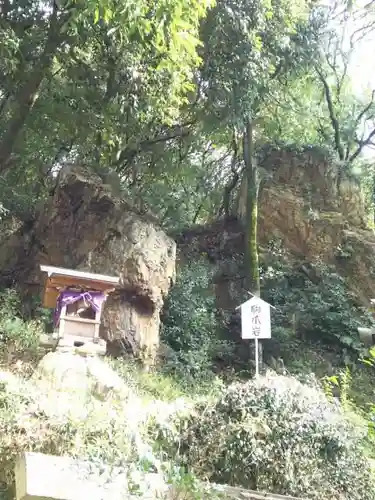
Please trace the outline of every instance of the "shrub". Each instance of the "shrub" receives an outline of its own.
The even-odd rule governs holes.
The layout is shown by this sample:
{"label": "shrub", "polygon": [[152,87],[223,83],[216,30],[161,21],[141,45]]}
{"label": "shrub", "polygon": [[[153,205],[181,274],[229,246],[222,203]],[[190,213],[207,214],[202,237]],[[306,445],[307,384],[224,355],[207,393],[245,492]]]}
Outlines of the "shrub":
{"label": "shrub", "polygon": [[9,373],[0,371],[0,481],[8,487],[2,498],[9,500],[14,499],[14,463],[17,456],[26,450],[60,456],[70,456],[89,461],[97,471],[98,484],[112,480],[118,475],[121,479],[116,486],[117,490],[123,486],[130,490],[134,495],[124,494],[124,498],[151,498],[149,492],[142,496],[142,491],[147,492],[149,482],[157,482],[174,485],[182,495],[173,497],[194,499],[208,498],[217,499],[217,495],[206,495],[194,476],[154,453],[150,437],[155,422],[164,423],[175,411],[186,406],[182,399],[173,403],[161,401],[146,402],[139,397],[144,391],[144,387],[138,388],[139,375],[132,366],[127,374],[123,372],[126,380],[125,390],[122,394],[110,393],[104,398],[98,396],[95,390],[85,390],[84,384],[78,384],[78,388],[60,383],[58,378],[33,377],[27,380]]}
{"label": "shrub", "polygon": [[0,292],[0,350],[3,352],[21,352],[25,350],[36,351],[38,347],[40,335],[43,329],[39,321],[33,320],[26,321],[20,316],[21,306],[21,301],[16,291],[12,289],[8,289]]}
{"label": "shrub", "polygon": [[295,322],[294,327],[297,332],[311,339],[342,347],[351,351],[362,352],[363,346],[357,332],[357,327],[374,326],[374,321],[370,314],[358,305],[351,294],[344,278],[337,274],[336,269],[321,263],[309,267],[313,280],[300,269],[292,268],[286,264],[281,262],[278,269],[273,268],[264,271],[263,277],[264,287],[264,293],[263,297],[277,308],[274,319],[278,325],[291,325],[289,316],[293,312],[295,316]]}
{"label": "shrub", "polygon": [[215,356],[219,355],[224,351],[228,352],[231,348],[229,342],[222,341],[217,337],[218,325],[213,291],[211,291],[213,271],[209,266],[201,261],[182,268],[178,276],[176,284],[170,292],[164,311],[161,338],[164,343],[171,347],[172,351],[169,355],[164,368],[168,371],[182,376],[186,378],[206,378],[212,368]]}
{"label": "shrub", "polygon": [[[305,385],[293,378],[269,375],[256,381],[232,385],[211,405],[198,406],[196,416],[189,416],[188,426],[179,444],[182,461],[198,474],[214,481],[244,486],[248,488],[298,496],[312,499],[369,500],[374,498],[375,489],[368,464],[360,449],[359,438],[339,410],[329,402],[322,391],[312,383]],[[181,419],[180,429],[186,428],[186,420]]]}
{"label": "shrub", "polygon": [[0,478],[8,485],[10,494],[12,489],[14,464],[16,457],[25,450],[55,455],[67,455],[87,459],[100,466],[117,466],[132,463],[136,464],[143,457],[139,455],[148,446],[142,439],[147,418],[144,414],[137,414],[137,421],[135,426],[134,406],[137,400],[133,398],[130,403],[126,400],[111,398],[103,402],[92,393],[79,391],[74,393],[42,379],[25,379],[0,371]]}

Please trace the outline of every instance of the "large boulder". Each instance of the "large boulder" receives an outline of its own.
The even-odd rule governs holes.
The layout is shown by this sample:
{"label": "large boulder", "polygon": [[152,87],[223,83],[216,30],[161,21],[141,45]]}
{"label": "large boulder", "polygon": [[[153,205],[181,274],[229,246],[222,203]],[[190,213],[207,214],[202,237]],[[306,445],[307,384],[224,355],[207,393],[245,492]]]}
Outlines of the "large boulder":
{"label": "large boulder", "polygon": [[33,375],[33,379],[38,380],[42,380],[46,385],[50,384],[50,389],[55,390],[68,392],[72,394],[77,393],[79,397],[87,399],[89,395],[93,395],[99,399],[104,399],[110,394],[116,395],[117,398],[127,398],[129,395],[129,390],[122,379],[119,376],[110,366],[97,356],[82,356],[78,354],[63,352],[50,352],[42,358],[37,369]]}
{"label": "large boulder", "polygon": [[39,270],[40,264],[64,267],[121,277],[121,288],[109,298],[106,304],[101,335],[108,341],[108,350],[115,355],[126,352],[149,359],[154,357],[159,340],[160,312],[165,297],[174,278],[176,245],[156,224],[154,220],[141,214],[115,194],[111,186],[103,183],[102,178],[87,168],[68,165],[60,172],[54,192],[41,209],[35,221],[23,226],[2,243],[0,250],[0,282],[4,285],[18,285],[34,295],[40,291],[41,277]]}

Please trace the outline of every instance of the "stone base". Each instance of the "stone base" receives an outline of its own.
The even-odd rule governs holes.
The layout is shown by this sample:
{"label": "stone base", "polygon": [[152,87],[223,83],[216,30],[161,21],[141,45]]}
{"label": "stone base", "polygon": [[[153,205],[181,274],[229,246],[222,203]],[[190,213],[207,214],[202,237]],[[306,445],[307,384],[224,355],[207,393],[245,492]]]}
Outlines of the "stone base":
{"label": "stone base", "polygon": [[72,336],[68,335],[70,336],[65,336],[59,340],[56,350],[60,352],[74,352],[78,354],[87,355],[106,355],[106,342],[102,339],[98,339],[98,342],[96,343],[86,337],[76,336]]}
{"label": "stone base", "polygon": [[40,346],[48,349],[49,348],[55,348],[58,342],[58,341],[53,334],[41,334],[39,340],[39,342]]}
{"label": "stone base", "polygon": [[85,356],[79,354],[69,349],[67,352],[58,351],[49,353],[40,360],[37,370],[33,373],[33,378],[37,380],[43,380],[47,384],[51,384],[54,390],[77,396],[84,401],[93,396],[98,399],[104,400],[110,397],[115,397],[120,400],[125,399],[129,396],[130,392],[129,388],[117,373],[99,357],[94,355]]}
{"label": "stone base", "polygon": [[106,353],[106,342],[102,339],[98,339],[98,342],[96,343],[86,337],[69,335],[57,340],[55,335],[44,335],[46,334],[40,336],[40,345],[45,348],[54,349],[59,352],[72,352],[83,355],[97,355],[104,356]]}

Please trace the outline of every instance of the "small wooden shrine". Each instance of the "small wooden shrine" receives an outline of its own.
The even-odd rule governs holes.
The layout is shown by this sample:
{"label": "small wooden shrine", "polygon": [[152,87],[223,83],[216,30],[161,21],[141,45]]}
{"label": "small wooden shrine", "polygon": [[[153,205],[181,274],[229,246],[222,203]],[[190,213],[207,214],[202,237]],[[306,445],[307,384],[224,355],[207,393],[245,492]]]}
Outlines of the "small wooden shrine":
{"label": "small wooden shrine", "polygon": [[46,276],[44,286],[43,307],[54,309],[54,338],[63,339],[64,346],[79,347],[87,343],[99,343],[99,331],[103,307],[108,294],[119,286],[119,278],[73,270],[42,265],[41,270]]}

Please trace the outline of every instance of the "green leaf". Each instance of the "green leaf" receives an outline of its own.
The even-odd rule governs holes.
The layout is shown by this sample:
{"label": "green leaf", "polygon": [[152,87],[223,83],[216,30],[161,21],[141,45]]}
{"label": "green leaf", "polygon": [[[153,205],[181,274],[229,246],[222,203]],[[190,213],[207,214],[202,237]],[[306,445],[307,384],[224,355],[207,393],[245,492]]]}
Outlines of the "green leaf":
{"label": "green leaf", "polygon": [[348,346],[352,346],[353,345],[355,341],[352,337],[348,336],[341,336],[343,337],[339,337],[341,342],[346,345]]}
{"label": "green leaf", "polygon": [[100,16],[100,13],[99,6],[97,6],[94,12],[94,23],[97,24],[99,20]]}

